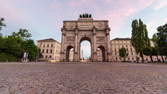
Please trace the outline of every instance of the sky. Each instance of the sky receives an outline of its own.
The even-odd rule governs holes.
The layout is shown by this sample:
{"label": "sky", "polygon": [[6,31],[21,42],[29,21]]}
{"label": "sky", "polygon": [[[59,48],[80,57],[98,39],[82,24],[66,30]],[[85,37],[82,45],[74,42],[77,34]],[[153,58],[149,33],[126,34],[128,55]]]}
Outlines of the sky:
{"label": "sky", "polygon": [[27,29],[32,33],[32,39],[37,40],[48,38],[53,38],[59,41],[61,40],[61,30],[60,32],[64,20],[77,20],[80,14],[84,13],[88,13],[92,14],[94,20],[109,20],[109,25],[111,29],[110,35],[110,39],[113,39],[117,37],[122,38],[131,37],[131,24],[134,19],[139,19],[140,17],[147,26],[149,37],[151,38],[154,33],[156,32],[156,28],[161,25],[164,25],[167,21],[167,0],[0,0],[0,17],[1,17],[5,18],[5,22],[7,26],[1,31],[4,35],[8,35],[12,33],[10,32],[17,32],[20,28]]}

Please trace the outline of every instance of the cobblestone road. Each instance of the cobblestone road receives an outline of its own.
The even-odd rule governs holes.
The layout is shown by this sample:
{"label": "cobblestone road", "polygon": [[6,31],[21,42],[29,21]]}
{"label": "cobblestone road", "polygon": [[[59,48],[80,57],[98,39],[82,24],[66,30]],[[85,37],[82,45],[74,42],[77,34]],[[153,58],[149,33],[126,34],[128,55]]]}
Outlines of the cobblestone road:
{"label": "cobblestone road", "polygon": [[0,94],[167,94],[167,65],[153,64],[130,64],[126,63],[112,64],[20,64],[17,63],[13,64],[0,64]]}

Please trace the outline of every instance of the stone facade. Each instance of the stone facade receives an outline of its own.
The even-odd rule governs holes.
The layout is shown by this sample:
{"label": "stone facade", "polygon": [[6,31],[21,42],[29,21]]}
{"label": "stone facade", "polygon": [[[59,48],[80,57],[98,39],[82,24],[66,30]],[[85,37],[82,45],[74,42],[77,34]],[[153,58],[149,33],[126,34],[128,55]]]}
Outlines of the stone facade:
{"label": "stone facade", "polygon": [[61,43],[59,43],[59,42],[55,40],[50,38],[51,39],[47,39],[39,40],[37,41],[37,45],[40,49],[42,56],[43,57],[39,59],[43,60],[47,60],[51,62],[61,61],[60,60],[60,55]]}
{"label": "stone facade", "polygon": [[[126,58],[126,61],[132,61],[132,62],[136,61],[137,57],[139,57],[139,61],[143,60],[137,55],[137,54],[134,48],[131,43],[131,39],[129,38],[116,38],[110,41],[112,56],[112,61],[123,61],[123,57],[122,59],[119,55],[119,48],[120,50],[123,46],[127,51],[128,55]],[[157,59],[161,60],[161,56],[153,56],[153,61],[159,61]],[[144,54],[144,59],[147,63],[147,61],[150,62],[151,60],[149,56],[145,56]],[[154,42],[151,42],[151,46],[154,46],[153,43]]]}
{"label": "stone facade", "polygon": [[102,56],[103,58],[102,51],[103,50],[98,49],[97,50],[97,61],[103,61],[103,59]]}
{"label": "stone facade", "polygon": [[[38,46],[41,50],[43,57],[42,59],[52,61],[57,61],[68,62],[68,61],[72,62],[76,62],[85,61],[82,56],[80,50],[81,42],[85,40],[89,41],[91,45],[91,56],[89,60],[86,61],[91,61],[95,62],[100,61],[107,61],[105,62],[114,61],[124,61],[122,60],[124,59],[119,56],[119,51],[122,47],[126,48],[128,55],[126,58],[126,61],[133,61],[131,62],[137,61],[138,58],[140,62],[141,60],[141,59],[137,54],[131,43],[131,39],[129,38],[116,38],[112,40],[110,40],[110,29],[107,20],[94,20],[94,19],[90,17],[92,16],[87,14],[88,15],[80,15],[80,17],[78,20],[64,21],[63,24],[61,31],[62,32],[61,43],[60,43],[53,39],[49,39],[39,40],[38,42]],[[162,58],[159,56],[153,56],[153,61],[157,61]],[[149,56],[144,56],[145,61],[151,61]],[[154,46],[152,42],[151,41],[151,46]]]}
{"label": "stone facade", "polygon": [[112,57],[113,61],[121,61],[124,59],[120,57],[119,54],[119,49],[121,49],[123,47],[127,50],[128,56],[126,59],[126,61],[136,61],[136,59],[137,55],[135,50],[131,44],[131,39],[129,38],[118,38],[114,39],[110,41],[111,45],[112,56],[113,58]]}
{"label": "stone facade", "polygon": [[65,21],[63,22],[63,26],[61,30],[62,34],[61,52],[60,56],[61,56],[60,60],[63,61],[69,61],[69,55],[70,49],[74,49],[74,57],[73,61],[78,62],[79,62],[81,58],[80,53],[80,43],[85,40],[88,40],[91,44],[91,61],[97,61],[97,49],[98,49],[102,50],[103,56],[103,61],[111,61],[110,42],[110,29],[108,25],[108,21],[106,20],[93,20],[92,18],[88,17],[84,18],[80,17],[78,20],[70,21]]}

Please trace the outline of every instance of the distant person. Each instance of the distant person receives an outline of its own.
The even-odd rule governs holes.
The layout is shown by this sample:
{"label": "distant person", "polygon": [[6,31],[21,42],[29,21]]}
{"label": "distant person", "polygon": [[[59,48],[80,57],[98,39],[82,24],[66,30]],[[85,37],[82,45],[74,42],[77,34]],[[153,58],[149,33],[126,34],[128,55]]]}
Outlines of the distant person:
{"label": "distant person", "polygon": [[23,57],[23,62],[28,62],[28,53],[24,52]]}

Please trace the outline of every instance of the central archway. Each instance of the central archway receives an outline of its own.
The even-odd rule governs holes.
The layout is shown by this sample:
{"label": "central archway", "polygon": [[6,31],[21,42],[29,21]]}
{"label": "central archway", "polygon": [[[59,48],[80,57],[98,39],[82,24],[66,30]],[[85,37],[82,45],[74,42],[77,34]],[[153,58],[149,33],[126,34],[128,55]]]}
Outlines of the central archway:
{"label": "central archway", "polygon": [[[80,55],[80,60],[81,62],[87,62],[87,61],[91,61],[91,58],[92,58],[92,44],[91,44],[91,39],[87,37],[84,37],[80,39],[80,43],[79,44],[80,44],[79,51],[81,53],[79,54]],[[84,43],[83,46],[82,43]],[[83,49],[83,48],[85,48]],[[87,55],[85,56],[85,55]],[[85,46],[85,47],[84,46]],[[83,47],[83,48],[82,48]]]}

